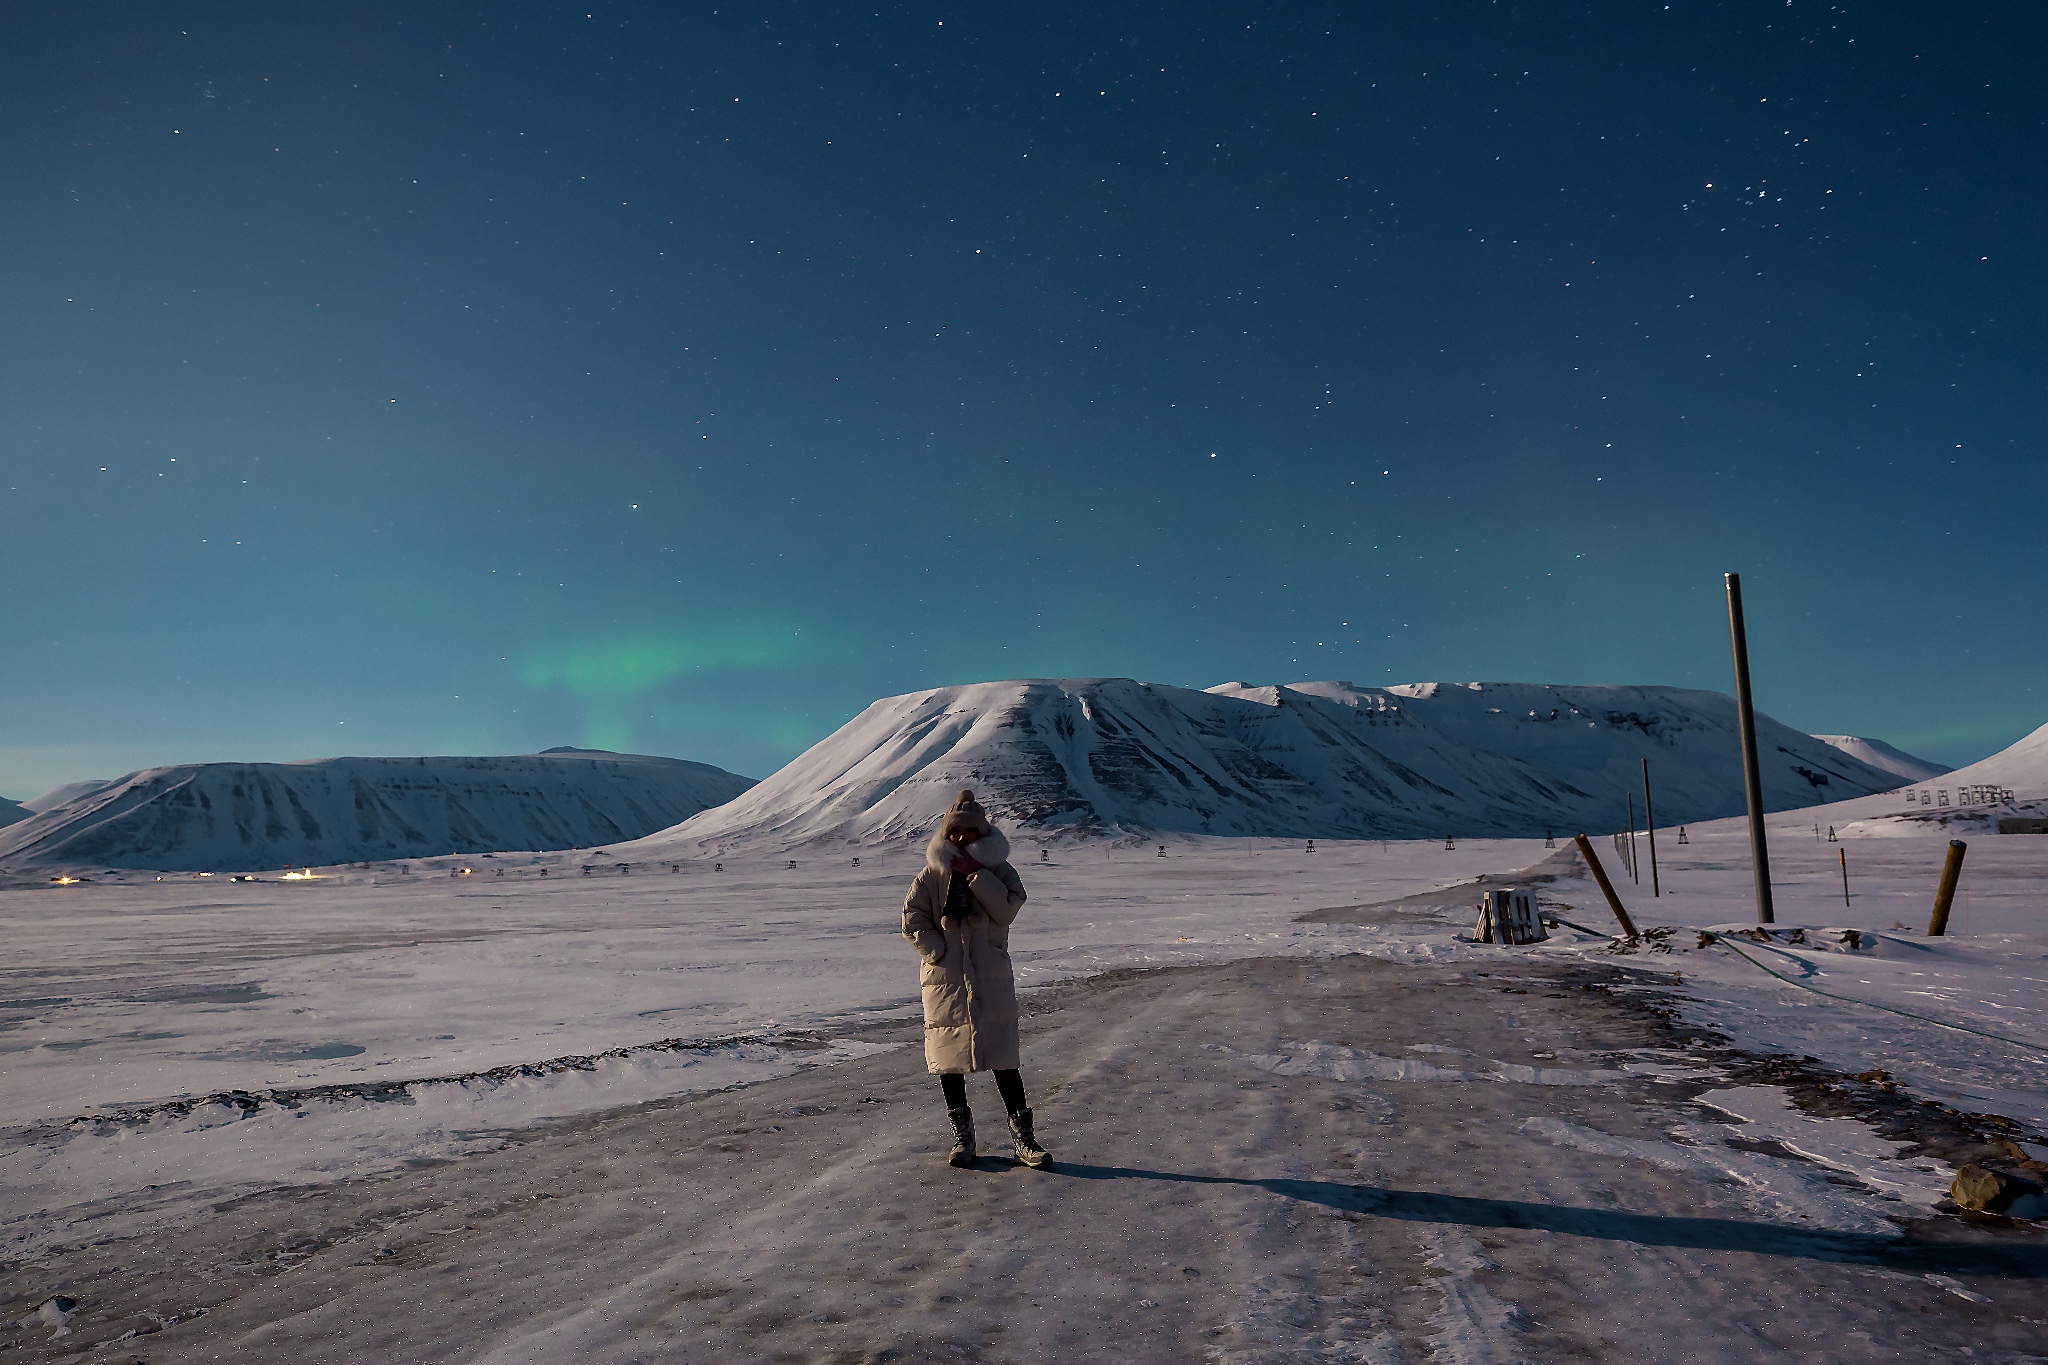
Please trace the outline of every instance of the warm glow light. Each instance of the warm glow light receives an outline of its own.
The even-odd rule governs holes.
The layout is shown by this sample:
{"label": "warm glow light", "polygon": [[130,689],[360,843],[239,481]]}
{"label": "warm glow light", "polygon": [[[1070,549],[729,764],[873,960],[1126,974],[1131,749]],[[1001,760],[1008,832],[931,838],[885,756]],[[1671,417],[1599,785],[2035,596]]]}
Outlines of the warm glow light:
{"label": "warm glow light", "polygon": [[288,871],[282,874],[282,880],[299,881],[322,879],[310,870],[303,871]]}
{"label": "warm glow light", "polygon": [[51,879],[54,884],[63,885],[77,884],[79,879],[66,875],[61,875]]}

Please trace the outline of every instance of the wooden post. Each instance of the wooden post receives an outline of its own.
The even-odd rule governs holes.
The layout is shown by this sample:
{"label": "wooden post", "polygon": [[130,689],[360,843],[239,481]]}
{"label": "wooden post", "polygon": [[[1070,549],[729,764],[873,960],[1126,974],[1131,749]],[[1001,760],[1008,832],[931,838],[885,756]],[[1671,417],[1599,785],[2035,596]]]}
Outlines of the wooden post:
{"label": "wooden post", "polygon": [[1774,919],[1760,773],[1756,749],[1754,716],[1739,575],[1731,572],[1724,575],[1730,623],[1740,741],[1752,853],[1758,923],[1773,924]]}
{"label": "wooden post", "polygon": [[1631,942],[1639,937],[1638,933],[1586,836],[1582,833],[1575,837],[1575,842],[1582,856],[1586,861],[1609,905]]}
{"label": "wooden post", "polygon": [[1845,848],[1838,846],[1838,859],[1840,864],[1844,895],[1845,907],[1850,906],[1850,897],[1848,877],[1846,867],[1846,852]]}
{"label": "wooden post", "polygon": [[1653,897],[1661,897],[1661,889],[1655,840],[1654,819],[1648,761],[1645,757],[1642,761],[1642,768],[1645,799],[1645,820],[1653,882]]}
{"label": "wooden post", "polygon": [[1928,927],[1928,936],[1944,936],[1967,845],[1964,841],[1951,839]]}

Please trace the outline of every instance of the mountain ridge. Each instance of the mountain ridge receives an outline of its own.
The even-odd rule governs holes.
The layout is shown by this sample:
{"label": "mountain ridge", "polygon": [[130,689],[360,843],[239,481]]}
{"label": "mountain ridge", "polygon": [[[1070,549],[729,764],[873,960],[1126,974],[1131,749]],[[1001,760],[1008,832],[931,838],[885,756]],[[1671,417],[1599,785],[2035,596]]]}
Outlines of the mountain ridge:
{"label": "mountain ridge", "polygon": [[236,871],[473,853],[590,847],[646,835],[721,803],[754,785],[752,780],[691,760],[580,751],[572,754],[387,758],[347,757],[290,763],[217,763],[174,765],[134,772],[0,831],[0,867],[139,867],[160,871]]}
{"label": "mountain ridge", "polygon": [[[692,856],[729,847],[871,842],[922,836],[959,788],[974,788],[998,819],[1041,838],[1197,834],[1332,838],[1530,835],[1624,826],[1630,792],[1640,804],[1640,759],[1650,757],[1660,824],[1736,814],[1743,799],[1733,700],[1723,694],[1676,688],[1495,683],[1416,684],[1363,688],[1336,681],[1265,687],[1229,682],[1204,691],[1125,679],[1023,679],[926,690],[879,700],[781,770],[730,803],[612,852],[625,856]],[[1758,717],[1767,803],[1776,811],[1894,788],[1901,779],[1764,716]]]}
{"label": "mountain ridge", "polygon": [[1814,737],[1875,767],[1895,773],[1906,782],[1924,781],[1955,771],[1950,767],[1911,755],[1884,741],[1866,737],[1843,735],[1815,735]]}

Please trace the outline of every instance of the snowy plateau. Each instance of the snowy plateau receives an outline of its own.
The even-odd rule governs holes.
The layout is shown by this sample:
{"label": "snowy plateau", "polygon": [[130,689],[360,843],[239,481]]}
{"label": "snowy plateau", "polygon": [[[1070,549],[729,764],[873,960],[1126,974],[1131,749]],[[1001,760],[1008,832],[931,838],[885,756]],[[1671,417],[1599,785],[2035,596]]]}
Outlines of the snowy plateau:
{"label": "snowy plateau", "polygon": [[79,790],[59,789],[32,817],[0,826],[0,868],[71,867],[233,872],[458,853],[586,847],[648,834],[727,801],[752,785],[751,780],[709,765],[665,758],[568,749],[511,757],[343,758],[296,763],[206,763],[148,769]]}

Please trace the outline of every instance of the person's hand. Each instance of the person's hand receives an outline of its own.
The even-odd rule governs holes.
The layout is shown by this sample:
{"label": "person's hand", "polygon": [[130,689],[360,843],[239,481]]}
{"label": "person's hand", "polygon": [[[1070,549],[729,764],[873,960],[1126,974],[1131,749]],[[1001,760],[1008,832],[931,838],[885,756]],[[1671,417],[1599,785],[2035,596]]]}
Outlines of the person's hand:
{"label": "person's hand", "polygon": [[971,875],[983,869],[983,865],[979,864],[974,858],[963,851],[954,853],[951,862],[951,872],[962,875]]}

